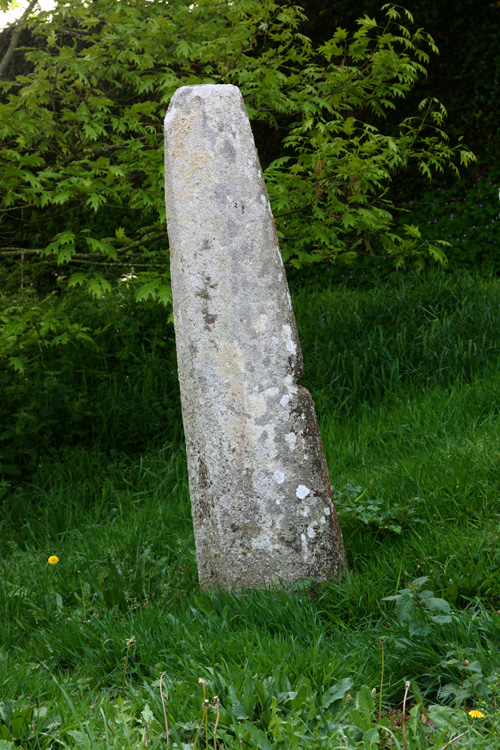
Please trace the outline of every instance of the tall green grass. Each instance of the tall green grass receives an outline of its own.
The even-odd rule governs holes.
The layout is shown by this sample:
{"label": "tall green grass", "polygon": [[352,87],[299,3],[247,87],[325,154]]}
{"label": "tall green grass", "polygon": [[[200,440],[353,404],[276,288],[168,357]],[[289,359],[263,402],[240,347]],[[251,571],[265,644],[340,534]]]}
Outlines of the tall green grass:
{"label": "tall green grass", "polygon": [[[315,400],[350,567],[345,582],[299,587],[291,596],[277,589],[243,594],[199,591],[171,333],[155,310],[115,306],[112,300],[77,304],[96,328],[107,319],[97,350],[48,352],[30,375],[36,385],[52,372],[71,397],[59,406],[28,380],[26,408],[53,407],[50,445],[39,443],[30,473],[23,479],[5,475],[0,523],[2,554],[0,566],[0,740],[1,748],[165,746],[165,724],[159,682],[161,674],[171,745],[193,747],[202,716],[202,677],[211,707],[197,743],[213,742],[216,713],[212,696],[219,695],[218,747],[261,748],[392,747],[441,747],[463,732],[462,747],[494,748],[500,721],[500,587],[500,366],[500,284],[461,276],[412,277],[369,291],[339,290],[295,295],[294,303],[305,361],[303,381]],[[77,393],[89,413],[78,412],[79,434],[63,426],[75,411]],[[124,703],[120,696],[128,647]],[[115,331],[124,308],[129,322]],[[487,719],[469,717],[470,709],[479,709]],[[46,562],[50,554],[60,559],[54,567]]]}

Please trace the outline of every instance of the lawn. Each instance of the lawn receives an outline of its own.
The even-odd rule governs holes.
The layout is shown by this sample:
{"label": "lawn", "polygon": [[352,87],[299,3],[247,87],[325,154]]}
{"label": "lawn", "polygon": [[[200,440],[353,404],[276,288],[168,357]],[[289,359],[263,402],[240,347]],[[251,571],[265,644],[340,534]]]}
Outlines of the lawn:
{"label": "lawn", "polygon": [[22,373],[0,374],[8,400],[0,409],[3,429],[0,591],[0,750],[43,748],[262,748],[474,748],[500,748],[500,423],[500,283],[458,274],[397,275],[391,282],[360,290],[340,287],[294,293],[294,304],[305,361],[303,384],[311,390],[316,406],[349,563],[347,579],[320,585],[306,581],[289,594],[277,589],[234,594],[202,591],[198,587],[172,330],[162,310],[135,303],[127,289],[95,302],[73,296],[74,314],[95,329],[98,347],[47,349]]}

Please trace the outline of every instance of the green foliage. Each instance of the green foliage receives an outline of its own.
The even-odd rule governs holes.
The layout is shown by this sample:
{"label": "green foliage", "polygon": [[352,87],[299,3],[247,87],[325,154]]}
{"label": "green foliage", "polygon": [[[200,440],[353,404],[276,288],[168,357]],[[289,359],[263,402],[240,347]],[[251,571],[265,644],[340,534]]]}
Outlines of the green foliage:
{"label": "green foliage", "polygon": [[[24,52],[34,71],[2,84],[3,94],[0,110],[0,137],[2,144],[2,198],[5,258],[18,256],[22,250],[55,256],[58,264],[91,268],[104,265],[112,280],[140,254],[140,266],[154,270],[155,262],[166,243],[163,196],[162,120],[170,97],[181,84],[223,81],[231,68],[255,68],[254,47],[260,43],[261,25],[271,24],[273,34],[287,47],[300,15],[294,8],[282,13],[275,3],[249,1],[232,7],[223,2],[178,3],[166,12],[162,3],[112,3],[100,0],[90,7],[76,0],[69,4],[59,3],[54,11],[38,14],[30,24],[36,44]],[[260,51],[260,65],[267,64],[266,79],[273,86],[272,70],[283,63],[282,57]],[[116,214],[116,209],[136,215],[136,223],[130,237],[126,231],[126,218],[116,226],[105,217]],[[88,283],[89,292],[99,295],[110,288],[94,273]],[[143,296],[152,293],[168,304],[164,290],[149,287],[141,292],[139,279],[136,284]],[[250,97],[256,107],[269,93],[269,87]],[[87,271],[74,283],[85,284],[89,275]]]}
{"label": "green foliage", "polygon": [[442,685],[439,692],[439,698],[456,706],[472,701],[476,703],[483,702],[491,695],[493,685],[498,683],[499,676],[497,672],[490,673],[486,677],[483,673],[483,667],[478,659],[470,662],[462,648],[448,653],[442,664],[443,670],[443,677],[448,674],[450,681]]}
{"label": "green foliage", "polygon": [[418,198],[402,205],[403,209],[408,212],[403,215],[402,221],[406,222],[410,219],[419,225],[426,241],[433,242],[437,240],[449,242],[447,254],[451,270],[464,269],[498,276],[500,269],[500,255],[498,248],[497,232],[500,212],[500,181],[496,172],[492,168],[490,176],[482,178],[479,174],[475,179],[449,187],[440,187],[433,191],[427,191]]}
{"label": "green foliage", "polygon": [[[497,72],[499,65],[499,51],[497,42],[500,25],[500,6],[495,2],[484,3],[479,14],[474,3],[469,0],[421,0],[408,5],[414,14],[416,23],[427,30],[439,45],[439,55],[431,58],[428,68],[428,77],[420,79],[405,101],[399,104],[399,114],[409,114],[422,98],[437,97],[446,105],[449,117],[444,129],[454,141],[461,134],[469,146],[478,155],[484,174],[498,163],[500,141],[496,125],[496,110],[494,104],[498,99],[500,82]],[[303,31],[317,44],[328,40],[338,26],[353,28],[358,17],[364,13],[371,17],[378,14],[381,3],[377,0],[336,0],[334,14],[328,0],[303,0],[302,4],[308,19]],[[397,191],[406,193],[405,201],[422,191],[423,182],[413,170],[399,181]],[[397,122],[390,111],[388,115],[389,122]]]}
{"label": "green foliage", "polygon": [[410,637],[428,635],[434,624],[442,625],[452,623],[451,608],[449,602],[444,599],[435,596],[433,591],[421,588],[429,581],[429,576],[422,576],[412,581],[409,587],[401,590],[393,596],[385,597],[383,601],[394,601],[396,618],[407,627]]}
{"label": "green foliage", "polygon": [[366,526],[372,525],[381,530],[387,530],[398,534],[402,533],[403,527],[416,523],[422,523],[422,519],[415,516],[417,510],[416,506],[421,502],[419,498],[413,498],[408,506],[395,508],[390,506],[384,499],[371,493],[371,484],[364,490],[360,487],[347,484],[340,490],[333,490],[334,503],[341,523],[345,520],[353,520],[361,522]]}
{"label": "green foliage", "polygon": [[459,150],[460,162],[466,166],[473,158],[468,149],[451,149],[442,128],[445,109],[434,99],[423,101],[419,108],[420,116],[406,119],[398,125],[398,133],[384,134],[372,120],[383,118],[386,109],[395,109],[398,97],[404,97],[424,72],[428,56],[424,49],[427,45],[436,52],[431,38],[419,29],[413,35],[399,23],[399,15],[392,6],[386,6],[387,23],[384,29],[368,16],[358,22],[360,28],[350,40],[345,29],[338,29],[332,40],[318,48],[319,63],[307,65],[300,78],[305,84],[296,95],[301,119],[291,127],[283,145],[294,153],[277,160],[265,170],[285,259],[297,267],[308,263],[337,258],[351,263],[360,251],[370,256],[375,250],[395,257],[398,268],[411,258],[420,269],[428,258],[444,264],[443,242],[424,242],[417,227],[406,225],[402,236],[391,231],[394,206],[387,193],[395,175],[415,161],[420,171],[430,178],[433,170],[440,171],[453,166],[453,158]]}
{"label": "green foliage", "polygon": [[[360,253],[392,256],[399,268],[410,261],[420,268],[430,261],[443,264],[445,241],[428,241],[409,223],[400,234],[393,229],[394,206],[386,193],[395,175],[414,163],[423,175],[467,165],[474,157],[464,146],[450,146],[443,131],[444,109],[433,97],[423,101],[417,113],[395,125],[384,125],[385,113],[396,108],[425,72],[430,53],[437,50],[430,36],[414,26],[411,13],[384,5],[382,23],[365,16],[353,35],[342,29],[316,48],[299,30],[306,17],[298,7],[274,2],[207,0],[179,2],[165,9],[162,3],[98,0],[90,5],[71,0],[29,19],[34,44],[23,49],[32,71],[1,83],[0,132],[2,192],[0,214],[3,243],[0,256],[10,277],[18,261],[21,290],[32,284],[43,293],[56,272],[70,278],[67,290],[80,285],[96,297],[105,294],[126,274],[139,299],[154,299],[169,307],[171,302],[165,250],[167,242],[163,197],[162,119],[171,96],[180,85],[199,83],[234,83],[241,88],[253,125],[265,124],[263,138],[276,140],[266,176],[285,261],[297,268],[323,260],[351,261]],[[1,339],[10,338],[7,355],[18,368],[24,343],[21,331],[17,353],[14,336],[1,332]],[[10,305],[10,318],[18,315],[15,305]]]}
{"label": "green foliage", "polygon": [[[0,410],[0,474],[18,477],[35,468],[41,455],[55,445],[91,444],[95,440],[103,440],[107,450],[120,454],[125,450],[140,453],[153,441],[160,445],[180,434],[179,390],[171,325],[167,325],[165,309],[147,302],[136,302],[132,291],[125,281],[109,295],[95,299],[75,290],[71,296],[53,294],[42,299],[32,292],[19,300],[15,316],[0,309],[0,320],[5,320],[4,337],[0,338],[2,353],[10,358],[13,367],[0,371],[0,386],[6,397]],[[148,371],[144,372],[144,362],[149,362]]]}

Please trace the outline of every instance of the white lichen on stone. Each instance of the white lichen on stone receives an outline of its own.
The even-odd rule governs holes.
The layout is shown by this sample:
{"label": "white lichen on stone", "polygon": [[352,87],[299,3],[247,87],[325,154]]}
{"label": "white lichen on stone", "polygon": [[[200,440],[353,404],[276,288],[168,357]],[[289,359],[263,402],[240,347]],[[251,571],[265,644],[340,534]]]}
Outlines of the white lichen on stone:
{"label": "white lichen on stone", "polygon": [[284,481],[285,477],[284,473],[278,470],[277,469],[274,473],[274,477],[275,481],[279,484],[282,484]]}
{"label": "white lichen on stone", "polygon": [[311,491],[307,486],[303,485],[299,485],[296,490],[296,493],[295,493],[298,498],[302,500],[309,495]]}
{"label": "white lichen on stone", "polygon": [[285,440],[289,447],[291,451],[294,451],[296,446],[297,438],[296,434],[293,431],[285,435]]}
{"label": "white lichen on stone", "polygon": [[294,355],[297,353],[297,344],[292,334],[292,330],[290,325],[284,324],[282,327],[282,334],[285,341],[285,346],[287,351]]}
{"label": "white lichen on stone", "polygon": [[290,400],[290,396],[288,394],[284,394],[286,395],[283,395],[280,401],[281,406],[286,407]]}

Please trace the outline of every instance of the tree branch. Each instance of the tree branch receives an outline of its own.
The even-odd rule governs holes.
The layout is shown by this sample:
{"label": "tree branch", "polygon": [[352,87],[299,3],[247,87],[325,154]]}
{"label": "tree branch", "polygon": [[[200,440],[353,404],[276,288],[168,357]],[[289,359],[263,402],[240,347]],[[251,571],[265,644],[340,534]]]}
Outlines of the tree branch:
{"label": "tree branch", "polygon": [[13,56],[18,44],[24,22],[38,1],[39,0],[31,0],[30,4],[15,26],[8,49],[0,63],[0,79],[2,79],[7,68]]}

